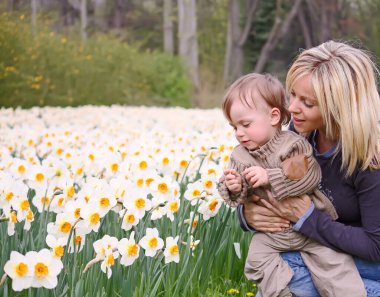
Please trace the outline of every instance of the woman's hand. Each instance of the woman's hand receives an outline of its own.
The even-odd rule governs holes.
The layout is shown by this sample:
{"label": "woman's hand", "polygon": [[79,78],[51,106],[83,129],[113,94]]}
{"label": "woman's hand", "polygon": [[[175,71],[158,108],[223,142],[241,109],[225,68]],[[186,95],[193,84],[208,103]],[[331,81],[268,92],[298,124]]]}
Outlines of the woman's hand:
{"label": "woman's hand", "polygon": [[279,202],[274,198],[270,191],[267,191],[268,197],[268,201],[263,199],[262,202],[265,207],[277,215],[294,223],[296,223],[306,212],[310,208],[311,204],[311,200],[309,196],[305,194],[299,197],[290,197],[283,200]]}
{"label": "woman's hand", "polygon": [[244,204],[244,217],[247,223],[252,227],[258,231],[265,232],[276,232],[283,231],[290,227],[290,221],[282,218],[275,213],[271,210],[266,207],[260,202],[264,200],[259,197],[254,195],[252,197],[252,201],[246,201]]}

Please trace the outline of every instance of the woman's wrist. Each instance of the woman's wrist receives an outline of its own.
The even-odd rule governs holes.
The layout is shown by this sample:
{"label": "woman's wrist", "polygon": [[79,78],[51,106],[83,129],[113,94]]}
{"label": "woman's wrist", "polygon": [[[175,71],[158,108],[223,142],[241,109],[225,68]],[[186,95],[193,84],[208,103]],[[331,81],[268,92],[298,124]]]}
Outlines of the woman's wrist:
{"label": "woman's wrist", "polygon": [[313,202],[311,202],[311,204],[309,208],[298,220],[293,226],[293,230],[298,231],[300,230],[303,224],[310,216],[314,210],[315,208],[315,206]]}

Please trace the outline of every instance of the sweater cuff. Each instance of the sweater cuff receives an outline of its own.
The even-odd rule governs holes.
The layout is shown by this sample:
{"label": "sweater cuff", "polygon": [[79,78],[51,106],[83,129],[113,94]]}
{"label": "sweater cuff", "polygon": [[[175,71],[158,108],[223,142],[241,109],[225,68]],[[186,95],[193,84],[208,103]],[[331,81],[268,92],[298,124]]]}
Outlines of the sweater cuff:
{"label": "sweater cuff", "polygon": [[301,217],[293,227],[293,230],[298,231],[299,231],[305,221],[309,218],[313,211],[314,211],[315,207],[314,203],[312,201],[311,205],[304,215]]}
{"label": "sweater cuff", "polygon": [[284,197],[288,197],[288,190],[285,183],[284,182],[284,175],[283,171],[279,168],[273,168],[271,169],[267,169],[268,178],[269,184],[270,184],[273,196],[275,199],[279,200]]}
{"label": "sweater cuff", "polygon": [[243,230],[243,231],[247,232],[248,231],[252,232],[256,232],[256,230],[248,225],[248,224],[245,219],[244,214],[244,206],[243,204],[239,204],[237,207],[237,213],[240,225],[240,226]]}

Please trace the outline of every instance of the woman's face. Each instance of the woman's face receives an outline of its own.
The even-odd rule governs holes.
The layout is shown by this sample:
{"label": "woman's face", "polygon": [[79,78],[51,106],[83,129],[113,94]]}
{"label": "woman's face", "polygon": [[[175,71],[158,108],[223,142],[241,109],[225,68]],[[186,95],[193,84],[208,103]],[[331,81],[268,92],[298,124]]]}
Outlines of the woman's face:
{"label": "woman's face", "polygon": [[290,104],[289,108],[296,131],[300,133],[305,133],[310,132],[316,129],[321,130],[324,126],[322,116],[319,108],[318,103],[313,90],[311,82],[311,74],[307,74],[298,79],[290,91]]}

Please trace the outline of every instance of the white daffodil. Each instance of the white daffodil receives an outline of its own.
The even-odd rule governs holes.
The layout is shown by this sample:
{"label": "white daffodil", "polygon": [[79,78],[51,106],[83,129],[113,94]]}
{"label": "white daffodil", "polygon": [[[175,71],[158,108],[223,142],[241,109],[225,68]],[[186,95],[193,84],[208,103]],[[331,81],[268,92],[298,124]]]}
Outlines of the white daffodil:
{"label": "white daffodil", "polygon": [[9,169],[10,172],[16,180],[17,179],[22,180],[27,179],[29,167],[30,167],[30,164],[26,161],[22,159],[16,158],[15,157],[12,161],[12,163]]}
{"label": "white daffodil", "polygon": [[174,237],[176,238],[171,237],[167,237],[166,240],[166,247],[164,251],[165,261],[165,263],[174,262],[179,263],[179,259],[180,259],[178,242],[179,236]]}
{"label": "white daffodil", "polygon": [[162,248],[164,244],[163,240],[159,237],[159,233],[157,229],[155,228],[147,228],[146,231],[146,235],[139,241],[139,245],[145,250],[145,255],[149,257],[153,257],[156,255],[157,251],[161,249]]}
{"label": "white daffodil", "polygon": [[140,219],[144,217],[146,211],[149,211],[151,208],[151,201],[147,198],[148,192],[146,189],[142,189],[138,188],[139,189],[135,189],[129,193],[128,193],[126,198],[123,202],[124,207],[130,210],[134,209],[135,210],[137,211],[138,218]]}
{"label": "white daffodil", "polygon": [[15,291],[20,291],[24,289],[31,288],[33,279],[32,277],[34,268],[31,263],[29,258],[21,254],[16,251],[12,251],[9,259],[6,263],[4,267],[5,272],[12,280],[12,289]]}
{"label": "white daffodil", "polygon": [[206,179],[201,179],[202,184],[203,188],[203,192],[206,192],[208,196],[209,195],[214,195],[218,194],[217,185],[217,179],[212,178],[208,177],[204,178]]}
{"label": "white daffodil", "polygon": [[217,213],[223,202],[222,201],[220,198],[212,197],[214,196],[210,196],[203,200],[202,200],[201,204],[198,210],[198,212],[202,214],[204,220],[208,220],[209,218],[214,217]]}
{"label": "white daffodil", "polygon": [[112,275],[112,269],[111,269],[115,262],[115,259],[118,258],[119,254],[117,251],[113,252],[108,250],[104,259],[101,264],[101,269],[103,272],[107,274],[107,278],[109,279]]}
{"label": "white daffodil", "polygon": [[33,205],[37,208],[40,213],[44,210],[46,211],[50,203],[54,196],[54,189],[49,185],[48,189],[45,185],[35,185],[37,186],[33,189],[35,190],[35,195],[32,199],[32,201]]}
{"label": "white daffodil", "polygon": [[121,209],[123,210],[120,210],[119,214],[122,219],[122,223],[121,228],[126,231],[128,231],[138,224],[140,220],[139,217],[137,210],[133,209],[129,210],[125,209]]}
{"label": "white daffodil", "polygon": [[60,259],[53,256],[53,254],[47,249],[43,249],[38,252],[32,251],[29,252],[25,255],[30,261],[33,273],[32,287],[44,287],[48,289],[51,289],[57,286],[58,281],[56,276],[62,271],[63,265]]}
{"label": "white daffodil", "polygon": [[39,188],[47,188],[47,184],[50,177],[46,168],[45,168],[40,165],[35,165],[31,166],[29,171],[28,174],[28,182],[27,180],[29,187],[30,187],[34,189]]}
{"label": "white daffodil", "polygon": [[174,220],[174,214],[178,212],[180,207],[180,199],[176,198],[172,198],[174,199],[169,199],[166,205],[166,210],[167,210],[166,214],[169,219],[173,222]]}
{"label": "white daffodil", "polygon": [[75,236],[74,233],[70,240],[70,242],[68,246],[68,253],[80,252],[82,251],[84,246],[85,246],[86,239],[85,235],[80,229],[76,229],[75,232]]}
{"label": "white daffodil", "polygon": [[191,205],[195,205],[202,196],[203,195],[205,195],[203,188],[203,185],[201,180],[195,181],[197,182],[187,184],[187,188],[184,194],[184,198],[189,201],[190,201]]}
{"label": "white daffodil", "polygon": [[61,214],[57,214],[55,222],[52,222],[48,223],[47,228],[48,234],[50,234],[58,238],[59,238],[63,237],[67,239],[69,237],[71,229],[73,228],[75,222],[75,218],[73,214],[71,213],[59,213]]}
{"label": "white daffodil", "polygon": [[133,264],[139,256],[140,247],[139,246],[135,241],[134,236],[134,231],[132,231],[129,238],[124,238],[120,240],[117,247],[119,252],[121,256],[120,263],[121,264],[125,266],[129,266]]}
{"label": "white daffodil", "polygon": [[54,257],[59,258],[61,258],[64,254],[64,246],[65,246],[67,242],[67,238],[65,237],[58,238],[58,239],[54,236],[50,234],[48,234],[46,238],[46,242],[47,244],[51,249],[51,251]]}
{"label": "white daffodil", "polygon": [[101,259],[105,259],[107,255],[115,249],[116,249],[118,244],[118,240],[116,237],[112,237],[108,235],[106,235],[102,238],[98,240],[93,243],[94,250],[96,254],[96,258]]}
{"label": "white daffodil", "polygon": [[80,231],[82,233],[87,234],[91,232],[92,231],[98,232],[98,230],[100,226],[100,221],[102,217],[101,215],[101,211],[97,202],[95,201],[90,201],[86,206],[80,210],[80,215],[83,220],[79,221],[77,225],[77,227]]}
{"label": "white daffodil", "polygon": [[185,224],[189,224],[188,232],[193,232],[197,226],[199,221],[199,216],[194,213],[195,212],[190,212],[190,214],[189,219],[185,219],[184,222]]}

